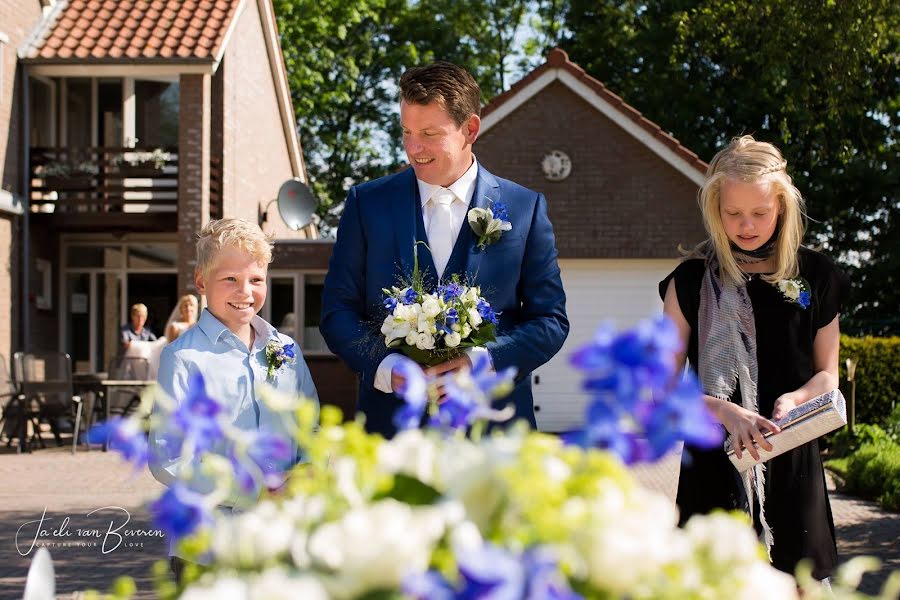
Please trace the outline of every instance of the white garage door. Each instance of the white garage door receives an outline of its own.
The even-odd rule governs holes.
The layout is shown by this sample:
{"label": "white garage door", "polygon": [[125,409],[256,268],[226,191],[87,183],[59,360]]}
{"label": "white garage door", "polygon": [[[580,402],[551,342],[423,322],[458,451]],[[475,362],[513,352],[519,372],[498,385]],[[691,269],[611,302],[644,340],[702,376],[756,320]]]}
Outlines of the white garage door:
{"label": "white garage door", "polygon": [[575,349],[591,339],[598,325],[605,320],[611,320],[620,328],[627,327],[644,318],[661,313],[662,308],[657,289],[658,283],[676,267],[678,260],[608,259],[560,259],[563,285],[567,296],[567,311],[570,324],[569,335],[561,351],[548,363],[539,368],[532,374],[535,409],[538,427],[543,431],[556,432],[570,430],[581,425],[588,397],[580,390],[581,374],[569,365],[569,357]]}

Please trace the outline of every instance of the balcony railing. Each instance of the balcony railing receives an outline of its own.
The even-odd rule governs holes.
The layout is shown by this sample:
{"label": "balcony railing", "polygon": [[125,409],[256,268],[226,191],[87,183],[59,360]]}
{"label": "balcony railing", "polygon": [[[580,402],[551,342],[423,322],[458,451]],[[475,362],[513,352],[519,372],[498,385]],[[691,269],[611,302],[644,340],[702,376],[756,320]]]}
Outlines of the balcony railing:
{"label": "balcony railing", "polygon": [[[177,149],[98,147],[93,148],[49,147],[32,147],[30,160],[31,188],[30,204],[33,212],[56,213],[176,213],[178,204],[178,179],[179,163]],[[221,213],[221,171],[219,161],[213,158],[210,165],[210,213],[215,216]]]}

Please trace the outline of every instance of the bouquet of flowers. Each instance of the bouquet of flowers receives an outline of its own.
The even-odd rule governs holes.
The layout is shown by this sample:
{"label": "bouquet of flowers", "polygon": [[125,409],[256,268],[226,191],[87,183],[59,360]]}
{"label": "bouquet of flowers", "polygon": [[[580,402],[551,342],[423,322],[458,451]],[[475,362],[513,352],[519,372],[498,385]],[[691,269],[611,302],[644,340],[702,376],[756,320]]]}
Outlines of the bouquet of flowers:
{"label": "bouquet of flowers", "polygon": [[389,312],[380,327],[387,347],[396,348],[420,365],[431,366],[441,363],[460,355],[466,347],[480,347],[495,339],[495,327],[499,321],[488,301],[483,298],[479,287],[465,285],[455,274],[450,282],[439,285],[433,290],[426,290],[418,268],[418,262],[416,257],[411,284],[404,287],[384,288],[384,306]]}
{"label": "bouquet of flowers", "polygon": [[[607,433],[619,425],[634,432],[640,427],[661,453],[671,437],[720,444],[703,415],[703,396],[679,385],[663,390],[663,374],[675,369],[669,323],[654,320],[621,335],[602,329],[594,341],[577,352],[574,361],[587,374],[586,387],[595,393],[584,431],[567,439],[515,427],[483,437],[473,424],[490,417],[490,401],[508,385],[512,372],[463,371],[446,375],[440,383],[412,376],[400,392],[410,409],[419,410],[431,384],[443,386],[452,419],[439,419],[423,430],[414,414],[409,427],[390,440],[366,433],[361,422],[343,423],[339,410],[325,405],[317,425],[313,404],[269,399],[294,414],[292,435],[309,460],[293,469],[284,487],[275,496],[263,491],[257,505],[238,515],[224,515],[211,509],[216,502],[178,482],[151,506],[157,525],[178,539],[190,559],[205,566],[188,565],[181,585],[161,580],[156,593],[165,600],[219,598],[389,599],[438,600],[503,598],[513,600],[605,598],[613,599],[798,598],[798,579],[806,598],[865,598],[849,590],[872,564],[851,561],[836,575],[833,596],[804,572],[797,580],[771,567],[751,525],[744,516],[722,513],[692,518],[685,528],[677,528],[676,507],[664,497],[638,486],[619,457],[635,458],[630,437],[618,438]],[[266,465],[284,456],[282,444],[229,444],[228,458],[214,462],[204,452],[235,433],[199,378],[191,387],[191,397],[167,413],[172,426],[184,435],[177,442],[202,454],[201,470],[218,482],[211,495],[233,487],[236,478],[243,490],[271,488]],[[146,464],[147,447],[139,415],[104,427],[112,445],[136,465]],[[641,397],[629,404],[639,417],[613,405],[634,395]],[[647,389],[658,389],[657,399],[646,399]],[[641,458],[649,461],[656,452],[640,452]]]}

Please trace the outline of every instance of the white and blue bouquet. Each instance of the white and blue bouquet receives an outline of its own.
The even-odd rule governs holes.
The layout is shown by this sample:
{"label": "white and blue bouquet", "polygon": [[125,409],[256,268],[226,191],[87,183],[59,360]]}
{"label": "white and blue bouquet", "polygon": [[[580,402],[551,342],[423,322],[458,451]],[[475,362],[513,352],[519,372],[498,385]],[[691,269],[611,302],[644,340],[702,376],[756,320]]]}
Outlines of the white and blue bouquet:
{"label": "white and blue bouquet", "polygon": [[498,322],[498,316],[486,299],[482,297],[480,287],[465,285],[457,276],[431,290],[426,289],[416,260],[411,284],[401,287],[395,286],[382,289],[385,295],[384,306],[389,311],[380,328],[386,346],[398,349],[418,364],[428,366],[437,365],[462,354],[465,348],[484,346],[495,339],[495,328]]}

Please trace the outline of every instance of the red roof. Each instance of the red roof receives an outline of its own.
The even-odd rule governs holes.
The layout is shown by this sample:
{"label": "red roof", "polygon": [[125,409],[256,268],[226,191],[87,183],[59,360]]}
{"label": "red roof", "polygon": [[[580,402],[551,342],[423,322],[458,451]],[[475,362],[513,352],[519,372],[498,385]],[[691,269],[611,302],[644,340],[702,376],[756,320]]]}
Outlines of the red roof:
{"label": "red roof", "polygon": [[482,109],[482,119],[498,108],[547,71],[553,69],[563,69],[588,87],[607,103],[613,106],[623,115],[641,127],[674,152],[702,174],[706,172],[708,165],[676,139],[662,130],[660,126],[644,117],[641,112],[625,102],[622,98],[613,93],[600,81],[590,76],[578,65],[570,61],[566,52],[556,47],[548,55],[546,62],[531,72],[505,92],[497,96]]}
{"label": "red roof", "polygon": [[225,36],[241,0],[70,0],[52,13],[51,18],[42,25],[26,52],[26,59],[55,61],[154,62],[162,60],[214,61],[223,45]]}

